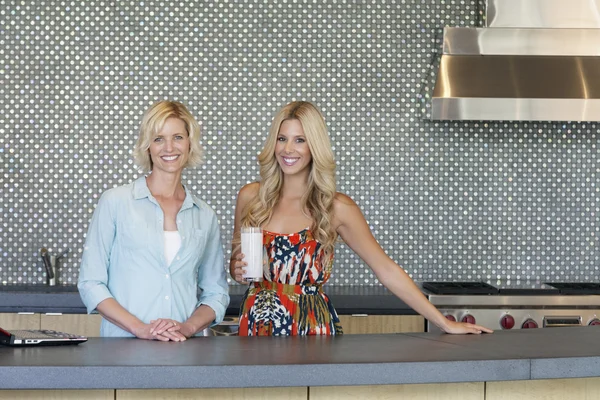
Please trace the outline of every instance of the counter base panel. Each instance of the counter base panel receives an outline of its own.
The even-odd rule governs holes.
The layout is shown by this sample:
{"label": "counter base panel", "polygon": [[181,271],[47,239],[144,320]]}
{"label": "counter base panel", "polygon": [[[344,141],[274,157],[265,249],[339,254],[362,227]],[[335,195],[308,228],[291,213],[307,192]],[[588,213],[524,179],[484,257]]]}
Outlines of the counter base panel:
{"label": "counter base panel", "polygon": [[181,400],[204,399],[241,399],[252,400],[256,399],[309,400],[375,399],[380,400],[399,399],[422,400],[440,399],[449,400],[502,400],[506,399],[517,400],[587,400],[600,398],[600,378],[582,378],[578,379],[565,379],[514,381],[425,384],[346,386],[256,388],[188,389],[104,390],[0,390],[0,400],[18,400],[22,399],[33,400],[78,400],[84,398],[88,400],[159,400],[174,398]]}

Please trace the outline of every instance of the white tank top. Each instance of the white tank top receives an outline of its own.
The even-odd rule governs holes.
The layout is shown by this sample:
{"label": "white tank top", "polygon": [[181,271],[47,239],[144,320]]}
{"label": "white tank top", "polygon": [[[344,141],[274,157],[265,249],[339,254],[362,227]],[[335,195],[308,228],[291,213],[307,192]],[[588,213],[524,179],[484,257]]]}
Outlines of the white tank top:
{"label": "white tank top", "polygon": [[171,264],[181,246],[181,237],[178,231],[164,231],[164,247],[165,259],[168,267]]}

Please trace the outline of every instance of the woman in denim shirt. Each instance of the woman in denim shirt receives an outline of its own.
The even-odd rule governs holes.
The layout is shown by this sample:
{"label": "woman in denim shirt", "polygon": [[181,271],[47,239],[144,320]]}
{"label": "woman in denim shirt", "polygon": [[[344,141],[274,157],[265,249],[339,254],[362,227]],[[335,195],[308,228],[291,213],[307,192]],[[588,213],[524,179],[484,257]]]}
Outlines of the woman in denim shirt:
{"label": "woman in denim shirt", "polygon": [[89,313],[97,312],[102,315],[101,336],[133,336],[144,339],[181,341],[222,320],[229,301],[228,290],[223,263],[223,252],[219,227],[214,211],[205,203],[192,194],[181,183],[182,170],[201,163],[200,127],[186,107],[179,102],[161,101],[152,106],[144,115],[134,153],[136,163],[150,174],[127,185],[108,190],[102,195],[92,217],[86,239],[79,276],[78,288]]}

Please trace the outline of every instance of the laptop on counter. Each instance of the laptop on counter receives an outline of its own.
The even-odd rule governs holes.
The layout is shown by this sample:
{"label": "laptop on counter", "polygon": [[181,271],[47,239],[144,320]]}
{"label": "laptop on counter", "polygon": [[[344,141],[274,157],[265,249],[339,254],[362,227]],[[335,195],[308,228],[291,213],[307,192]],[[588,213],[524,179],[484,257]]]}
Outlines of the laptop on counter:
{"label": "laptop on counter", "polygon": [[63,332],[59,332],[51,330],[10,330],[10,331],[0,328],[0,345],[17,346],[61,345],[76,344],[82,343],[88,340],[87,337]]}

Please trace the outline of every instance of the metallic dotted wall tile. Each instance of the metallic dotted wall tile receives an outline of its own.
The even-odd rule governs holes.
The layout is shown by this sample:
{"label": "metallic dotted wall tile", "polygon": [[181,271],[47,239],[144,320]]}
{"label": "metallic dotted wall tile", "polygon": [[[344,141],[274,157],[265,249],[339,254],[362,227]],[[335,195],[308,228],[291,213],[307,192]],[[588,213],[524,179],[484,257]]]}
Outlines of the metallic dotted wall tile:
{"label": "metallic dotted wall tile", "polygon": [[[75,284],[88,222],[101,192],[140,176],[130,157],[142,113],[155,100],[166,98],[184,101],[202,123],[207,162],[184,176],[186,185],[217,210],[225,243],[229,247],[236,190],[257,177],[256,156],[262,146],[272,116],[281,105],[298,98],[316,102],[326,116],[337,157],[339,189],[357,200],[382,247],[416,279],[531,279],[598,280],[597,232],[598,224],[597,154],[598,125],[578,123],[431,122],[423,119],[435,53],[441,49],[439,34],[444,26],[474,26],[480,18],[477,1],[306,1],[284,0],[273,2],[226,1],[183,3],[163,1],[30,2],[0,1],[0,283],[43,283],[45,279],[38,251],[43,246],[56,253],[70,246],[59,276],[63,284]],[[350,249],[338,246],[333,284],[377,285],[375,276]]]}

